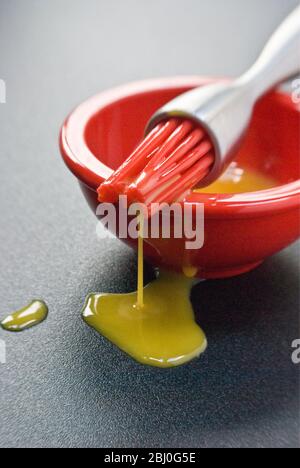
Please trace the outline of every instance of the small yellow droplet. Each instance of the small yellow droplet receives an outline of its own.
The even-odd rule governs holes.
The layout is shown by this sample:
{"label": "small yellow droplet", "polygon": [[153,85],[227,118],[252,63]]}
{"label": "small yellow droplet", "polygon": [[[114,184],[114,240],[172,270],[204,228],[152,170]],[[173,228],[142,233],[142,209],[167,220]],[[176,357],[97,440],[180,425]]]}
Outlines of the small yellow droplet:
{"label": "small yellow droplet", "polygon": [[44,301],[38,300],[33,300],[30,304],[15,312],[6,317],[1,323],[1,327],[7,331],[16,332],[20,332],[39,324],[47,318],[48,312],[48,308]]}
{"label": "small yellow droplet", "polygon": [[188,278],[194,278],[196,277],[198,272],[198,268],[196,267],[188,266],[184,266],[182,270],[183,270],[183,274]]}

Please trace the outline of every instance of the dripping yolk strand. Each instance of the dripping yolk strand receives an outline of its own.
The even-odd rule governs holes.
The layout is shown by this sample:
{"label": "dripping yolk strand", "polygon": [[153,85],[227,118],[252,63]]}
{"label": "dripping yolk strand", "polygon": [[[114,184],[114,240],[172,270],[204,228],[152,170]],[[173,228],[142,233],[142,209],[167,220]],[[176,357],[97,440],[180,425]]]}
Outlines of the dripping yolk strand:
{"label": "dripping yolk strand", "polygon": [[144,237],[144,216],[141,211],[138,218],[139,223],[138,250],[138,275],[137,288],[138,286],[137,295],[137,307],[141,309],[144,307]]}

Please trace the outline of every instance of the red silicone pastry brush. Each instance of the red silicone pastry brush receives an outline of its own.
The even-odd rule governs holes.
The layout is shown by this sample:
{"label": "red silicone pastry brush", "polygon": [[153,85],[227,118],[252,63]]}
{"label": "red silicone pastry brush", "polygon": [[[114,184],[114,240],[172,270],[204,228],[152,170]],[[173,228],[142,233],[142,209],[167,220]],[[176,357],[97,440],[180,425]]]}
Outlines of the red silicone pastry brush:
{"label": "red silicone pastry brush", "polygon": [[146,128],[146,137],[118,170],[98,188],[99,200],[115,203],[120,195],[127,195],[130,202],[140,202],[147,205],[164,202],[171,203],[182,199],[196,186],[206,186],[220,176],[235,155],[250,120],[255,103],[262,95],[284,80],[296,74],[300,68],[299,52],[300,42],[300,7],[298,7],[285,21],[273,35],[257,61],[250,70],[235,81],[209,85],[183,94],[166,105],[155,114]]}
{"label": "red silicone pastry brush", "polygon": [[108,202],[116,202],[120,194],[126,194],[130,202],[138,201],[149,205],[150,203],[171,202],[180,198],[196,184],[201,176],[206,176],[214,160],[212,145],[203,130],[199,128],[190,121],[172,119],[158,124],[125,162],[99,189],[99,198]]}

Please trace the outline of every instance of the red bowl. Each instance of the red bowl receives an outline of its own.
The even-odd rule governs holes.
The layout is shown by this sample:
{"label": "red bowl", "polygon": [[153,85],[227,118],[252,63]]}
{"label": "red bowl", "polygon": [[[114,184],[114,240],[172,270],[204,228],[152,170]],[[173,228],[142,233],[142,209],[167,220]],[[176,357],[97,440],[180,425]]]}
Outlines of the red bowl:
{"label": "red bowl", "polygon": [[[205,203],[205,244],[200,250],[185,250],[185,239],[154,239],[146,242],[144,257],[154,265],[178,271],[187,265],[198,268],[198,276],[202,278],[221,278],[241,274],[258,266],[263,260],[284,248],[299,238],[300,232],[300,160],[299,156],[300,140],[300,113],[290,96],[281,92],[274,92],[263,98],[256,106],[250,127],[238,156],[239,161],[264,174],[269,175],[279,183],[276,187],[269,190],[238,194],[208,194],[192,193],[184,203]],[[126,158],[143,136],[145,126],[151,116],[159,107],[179,94],[197,86],[202,86],[214,80],[200,77],[180,77],[144,81],[127,85],[101,93],[85,102],[72,112],[63,125],[60,137],[61,153],[68,167],[78,179],[84,195],[95,214],[98,204],[96,189]],[[128,244],[135,245],[132,241],[128,240]]]}

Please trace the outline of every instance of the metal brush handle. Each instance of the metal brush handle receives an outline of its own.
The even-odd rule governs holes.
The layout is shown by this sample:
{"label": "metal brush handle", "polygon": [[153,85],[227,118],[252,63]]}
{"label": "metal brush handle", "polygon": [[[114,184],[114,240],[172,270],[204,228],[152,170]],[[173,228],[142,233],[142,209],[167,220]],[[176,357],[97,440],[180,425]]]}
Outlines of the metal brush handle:
{"label": "metal brush handle", "polygon": [[246,73],[239,78],[231,82],[219,83],[197,88],[178,97],[160,109],[152,118],[147,128],[147,132],[161,121],[174,116],[188,118],[194,120],[206,129],[214,145],[215,153],[215,163],[209,175],[201,182],[201,186],[208,185],[220,175],[231,161],[238,148],[242,138],[251,118],[253,107],[258,98],[278,84],[295,75],[300,71],[300,6],[286,19],[272,36],[256,62]]}
{"label": "metal brush handle", "polygon": [[249,84],[253,90],[253,96],[255,100],[267,91],[276,85],[297,74],[300,69],[300,6],[290,14],[287,18],[275,32],[270,39],[255,64],[241,78],[236,81],[237,84]]}

